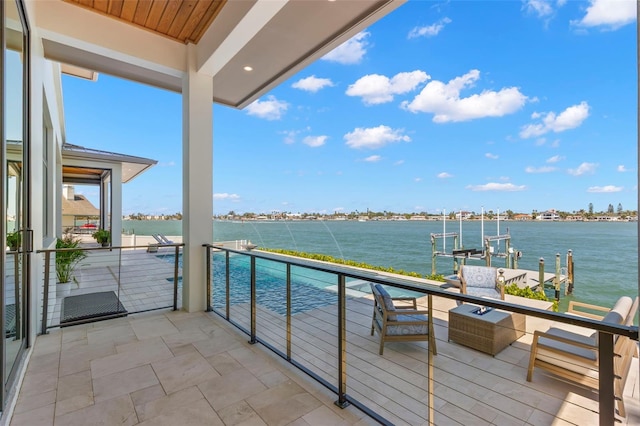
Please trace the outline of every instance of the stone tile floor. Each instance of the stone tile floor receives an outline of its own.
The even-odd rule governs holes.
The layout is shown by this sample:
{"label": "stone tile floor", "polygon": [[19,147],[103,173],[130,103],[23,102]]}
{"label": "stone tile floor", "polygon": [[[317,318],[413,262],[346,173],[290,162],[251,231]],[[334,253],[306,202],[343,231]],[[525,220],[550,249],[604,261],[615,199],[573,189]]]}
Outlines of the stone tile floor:
{"label": "stone tile floor", "polygon": [[335,395],[265,351],[262,346],[247,343],[246,338],[224,322],[207,314],[163,311],[54,330],[37,338],[10,424],[14,426],[61,425],[286,425],[363,425],[375,423],[355,408],[340,409],[334,405]]}

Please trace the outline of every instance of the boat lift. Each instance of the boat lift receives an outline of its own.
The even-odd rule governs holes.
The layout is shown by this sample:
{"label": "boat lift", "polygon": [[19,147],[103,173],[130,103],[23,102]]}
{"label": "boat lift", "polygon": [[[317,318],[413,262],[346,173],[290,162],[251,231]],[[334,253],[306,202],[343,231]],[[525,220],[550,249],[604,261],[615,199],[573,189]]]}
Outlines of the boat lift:
{"label": "boat lift", "polygon": [[[453,275],[446,277],[447,281],[456,280],[460,265],[465,265],[468,259],[483,260],[487,266],[492,266],[492,258],[505,258],[505,263],[503,272],[506,284],[516,283],[521,288],[528,287],[543,292],[545,288],[553,290],[555,299],[559,301],[561,286],[564,285],[564,295],[573,294],[574,280],[574,266],[572,250],[567,251],[566,266],[562,267],[559,252],[555,257],[555,272],[545,272],[544,258],[540,258],[538,271],[524,270],[518,268],[518,261],[522,256],[522,252],[515,250],[510,244],[511,236],[508,234],[484,237],[484,250],[462,248],[459,244],[459,234],[455,232],[430,234],[432,247],[432,275],[437,274],[436,262],[438,257],[453,258]],[[500,250],[500,241],[505,241],[504,252]],[[448,239],[452,248],[450,252],[446,251]],[[442,250],[438,249],[438,241],[442,241]]]}

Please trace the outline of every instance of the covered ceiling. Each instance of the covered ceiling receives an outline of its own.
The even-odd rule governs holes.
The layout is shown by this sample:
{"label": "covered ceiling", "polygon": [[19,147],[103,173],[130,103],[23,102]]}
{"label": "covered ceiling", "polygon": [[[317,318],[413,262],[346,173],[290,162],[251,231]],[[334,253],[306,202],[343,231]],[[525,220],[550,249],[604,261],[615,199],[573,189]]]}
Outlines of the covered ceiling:
{"label": "covered ceiling", "polygon": [[183,43],[197,43],[226,2],[225,0],[158,1],[143,0],[63,0],[102,14],[165,36]]}
{"label": "covered ceiling", "polygon": [[401,5],[404,0],[114,0],[51,0],[30,2],[42,37],[45,57],[58,62],[143,83],[181,93],[189,58],[195,57],[196,71],[213,79],[212,101],[238,108],[244,107]]}

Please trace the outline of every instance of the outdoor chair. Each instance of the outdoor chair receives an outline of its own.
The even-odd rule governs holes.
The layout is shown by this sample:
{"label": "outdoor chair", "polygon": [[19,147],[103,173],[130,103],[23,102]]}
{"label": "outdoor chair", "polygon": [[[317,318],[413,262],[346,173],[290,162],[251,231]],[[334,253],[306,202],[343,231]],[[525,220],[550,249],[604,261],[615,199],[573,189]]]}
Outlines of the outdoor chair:
{"label": "outdoor chair", "polygon": [[460,293],[473,296],[494,298],[504,300],[504,286],[497,280],[497,269],[493,267],[469,265],[462,265],[459,271],[460,287]]}
{"label": "outdoor chair", "polygon": [[[376,329],[380,337],[379,355],[383,355],[384,346],[385,342],[414,341],[428,341],[429,350],[435,355],[437,354],[433,322],[428,316],[428,310],[418,310],[416,297],[391,297],[383,286],[379,284],[370,283],[374,299],[374,305],[371,332],[372,337]],[[395,301],[406,303],[404,304],[394,304]]]}
{"label": "outdoor chair", "polygon": [[[534,368],[541,368],[557,376],[593,389],[599,389],[598,333],[594,330],[564,323],[553,323],[547,332],[535,331],[531,347],[530,359],[527,374],[527,381],[532,381]],[[630,297],[622,296],[611,309],[579,302],[571,301],[567,313],[598,320],[607,323],[622,325],[632,324],[638,307],[638,297],[633,304]],[[623,391],[633,356],[637,354],[637,344],[626,336],[614,336],[614,376],[610,379],[614,381],[614,396],[616,400],[620,417],[626,416],[623,398]],[[584,309],[606,313],[604,316],[584,311]]]}

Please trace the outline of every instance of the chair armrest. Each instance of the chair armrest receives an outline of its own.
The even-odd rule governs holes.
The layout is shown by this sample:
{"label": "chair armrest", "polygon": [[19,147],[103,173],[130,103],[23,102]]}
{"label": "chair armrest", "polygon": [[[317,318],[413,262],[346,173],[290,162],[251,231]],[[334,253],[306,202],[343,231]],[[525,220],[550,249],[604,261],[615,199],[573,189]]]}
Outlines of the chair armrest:
{"label": "chair armrest", "polygon": [[587,349],[595,350],[599,349],[597,345],[591,345],[580,342],[570,339],[554,335],[539,331],[534,331],[533,344],[539,344],[538,340],[541,337],[547,338],[553,340],[567,344]]}
{"label": "chair armrest", "polygon": [[605,313],[610,311],[610,308],[585,303],[576,301],[570,301],[567,312],[568,313],[593,319],[600,320],[604,319],[604,315],[599,315],[592,313],[576,309],[577,308],[583,308],[591,310],[605,312]]}
{"label": "chair armrest", "polygon": [[405,312],[401,312],[402,315],[410,316],[411,315],[428,315],[430,311],[426,310],[410,310],[412,311]]}
{"label": "chair armrest", "polygon": [[417,307],[417,301],[415,297],[392,297],[392,301],[397,301],[412,302],[411,306],[403,305],[396,306],[394,303],[394,306],[397,309],[405,309],[409,308],[412,309],[416,309]]}

